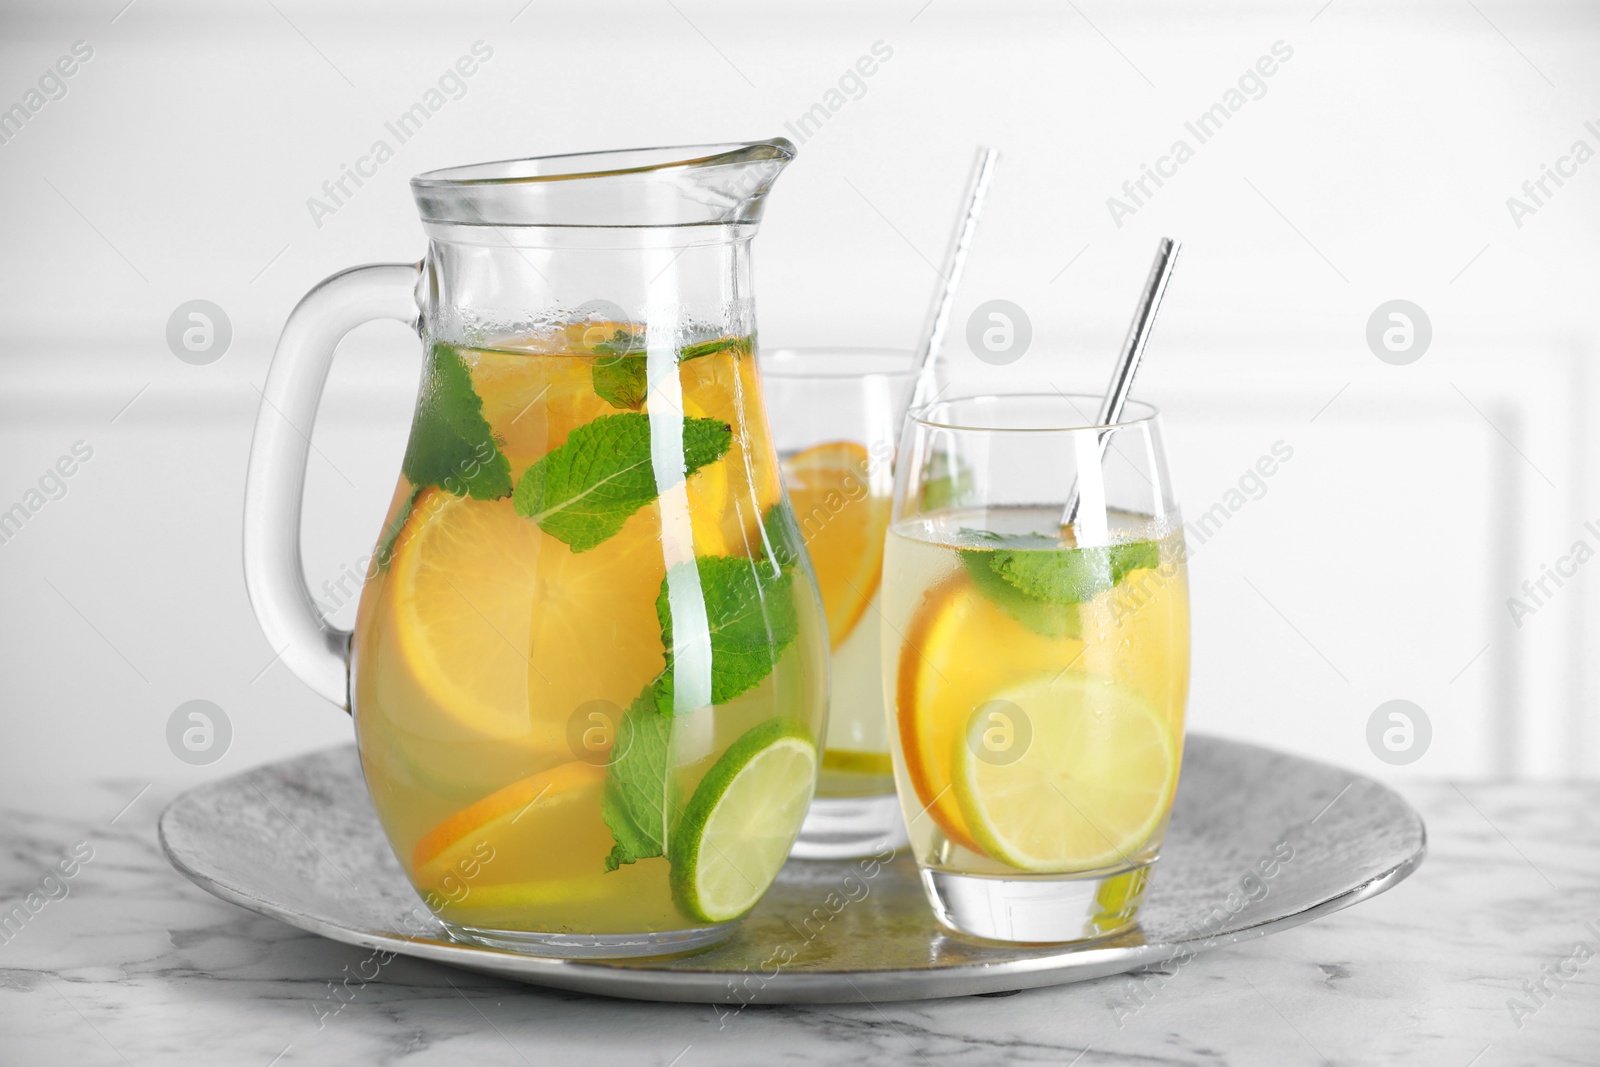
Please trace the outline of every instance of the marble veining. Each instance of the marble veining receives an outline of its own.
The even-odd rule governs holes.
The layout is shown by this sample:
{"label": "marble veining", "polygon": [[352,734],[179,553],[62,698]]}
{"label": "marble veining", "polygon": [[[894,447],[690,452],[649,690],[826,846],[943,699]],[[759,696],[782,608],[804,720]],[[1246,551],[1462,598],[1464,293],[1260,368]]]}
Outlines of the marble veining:
{"label": "marble veining", "polygon": [[[1507,1006],[1586,941],[1599,953],[1600,837],[1598,785],[1441,785],[1405,789],[1429,825],[1429,859],[1412,878],[1372,901],[1273,936],[1202,953],[1170,975],[1123,975],[1007,996],[850,1005],[750,1006],[731,1018],[706,1005],[640,1003],[541,989],[402,957],[393,958],[330,1011],[330,995],[348,973],[371,973],[370,951],[310,935],[213,898],[170,868],[155,841],[155,815],[176,793],[159,785],[114,823],[9,809],[0,822],[0,903],[11,908],[75,842],[89,841],[95,856],[0,949],[0,1064],[154,1064],[612,1064],[669,1065],[869,1062],[891,1064],[1474,1064],[1594,1064],[1600,1043],[1600,961],[1589,961],[1558,983],[1547,978],[1538,1010],[1519,1019]],[[115,812],[139,786],[120,782],[105,787],[106,811]]]}

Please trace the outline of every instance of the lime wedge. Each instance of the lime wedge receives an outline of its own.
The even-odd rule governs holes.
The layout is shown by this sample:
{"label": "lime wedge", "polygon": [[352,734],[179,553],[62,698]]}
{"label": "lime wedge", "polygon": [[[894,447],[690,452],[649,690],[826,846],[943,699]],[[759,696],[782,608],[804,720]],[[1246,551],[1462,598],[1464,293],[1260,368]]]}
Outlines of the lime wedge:
{"label": "lime wedge", "polygon": [[1064,873],[1109,867],[1131,860],[1152,837],[1168,813],[1177,782],[1180,749],[1173,730],[1155,708],[1127,686],[1080,674],[1043,675],[999,694],[983,708],[1004,707],[1008,716],[1024,722],[1006,722],[1007,737],[1027,739],[1016,750],[1000,751],[991,748],[993,721],[977,713],[956,743],[954,792],[962,813],[984,852],[1006,864],[1026,871]]}
{"label": "lime wedge", "polygon": [[790,720],[773,719],[752,728],[730,746],[701,781],[677,825],[670,847],[671,876],[675,897],[685,913],[702,922],[724,922],[741,916],[757,903],[784,864],[811,799],[817,776],[817,750],[804,729]]}

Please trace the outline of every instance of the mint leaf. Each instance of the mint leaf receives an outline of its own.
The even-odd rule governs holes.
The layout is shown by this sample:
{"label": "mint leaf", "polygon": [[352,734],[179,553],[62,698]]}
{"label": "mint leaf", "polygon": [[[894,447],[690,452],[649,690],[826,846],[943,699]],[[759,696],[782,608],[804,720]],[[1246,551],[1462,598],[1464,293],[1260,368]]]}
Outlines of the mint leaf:
{"label": "mint leaf", "polygon": [[752,337],[725,337],[688,346],[679,351],[679,363],[724,351],[732,350],[744,355],[749,355],[753,347]]}
{"label": "mint leaf", "polygon": [[984,596],[1007,615],[1041,636],[1053,638],[1078,637],[1081,632],[1080,614],[1076,603],[1060,604],[1038,599],[1023,592],[1003,578],[991,565],[998,552],[975,550],[962,550],[960,555],[974,584]]}
{"label": "mint leaf", "polygon": [[509,463],[499,449],[483,413],[481,398],[476,394],[469,369],[453,346],[443,342],[433,345],[421,390],[418,408],[401,469],[414,486],[441,486],[455,495],[484,500],[503,498],[512,492]]}
{"label": "mint leaf", "polygon": [[1112,584],[1120,583],[1130,572],[1139,569],[1157,569],[1160,565],[1160,546],[1154,540],[1110,545]]}
{"label": "mint leaf", "polygon": [[[753,339],[750,335],[718,338],[689,345],[678,350],[678,363],[728,350],[735,350],[747,356],[753,350]],[[593,345],[592,352],[601,355],[643,354],[647,348],[646,337],[641,334],[617,330],[612,339]]]}
{"label": "mint leaf", "polygon": [[641,407],[648,393],[648,384],[646,372],[646,357],[639,355],[620,355],[598,357],[591,367],[591,382],[595,393],[613,407],[636,410]]}
{"label": "mint leaf", "polygon": [[791,506],[785,498],[769,508],[761,523],[767,544],[770,548],[774,565],[780,570],[790,567],[800,560],[800,547],[803,543],[803,535]]}
{"label": "mint leaf", "polygon": [[421,491],[421,487],[413,486],[405,500],[394,516],[381,532],[379,541],[374,551],[374,558],[380,570],[386,569],[394,554],[401,533],[413,510],[416,501]]}
{"label": "mint leaf", "polygon": [[975,585],[1002,611],[1041,635],[1049,637],[1077,636],[1081,630],[1078,605],[1117,585],[1133,570],[1159,566],[1159,546],[1153,540],[1081,549],[1008,548],[993,550],[962,550],[960,554]]}
{"label": "mint leaf", "polygon": [[643,328],[635,329],[631,325],[627,328],[616,328],[609,339],[594,344],[591,348],[592,352],[602,355],[615,355],[627,353],[643,353],[646,348]]}
{"label": "mint leaf", "polygon": [[616,744],[622,755],[610,765],[602,799],[602,816],[616,843],[604,862],[607,872],[643,859],[665,855],[669,828],[681,806],[670,772],[672,718],[659,712],[654,686],[646,688],[622,716]]}
{"label": "mint leaf", "polygon": [[[708,631],[686,635],[686,640],[710,642],[710,704],[722,704],[763,682],[798,631],[798,618],[793,598],[793,570],[784,570],[775,576],[768,573],[769,564],[742,557],[702,557],[695,560]],[[656,604],[666,655],[666,668],[659,682],[662,710],[672,713],[678,655],[682,650],[674,646],[674,608],[669,593],[675,574],[669,573],[664,579]]]}
{"label": "mint leaf", "polygon": [[[624,714],[615,751],[623,753],[610,765],[602,800],[602,814],[615,843],[605,862],[607,872],[640,860],[664,855],[683,800],[671,775],[671,739],[675,685],[671,589],[673,576],[665,577],[656,603],[667,667]],[[711,703],[722,703],[762,682],[799,631],[793,597],[794,571],[779,561],[729,557],[696,558],[695,562],[708,630],[711,666]],[[774,556],[793,562],[800,536],[791,510],[782,502],[769,509],[764,521]]]}
{"label": "mint leaf", "polygon": [[1155,542],[1146,541],[1090,548],[1051,551],[1002,549],[994,553],[990,564],[994,572],[1025,594],[1036,599],[1058,604],[1074,604],[1091,599],[1120,582],[1128,572],[1139,567],[1152,568],[1159,563],[1159,549]]}
{"label": "mint leaf", "polygon": [[[598,357],[591,366],[591,383],[596,394],[616,408],[638,410],[643,404],[648,393],[647,358],[643,353],[645,345],[643,337],[618,330],[612,341],[601,342],[592,348]],[[728,350],[736,350],[748,356],[752,347],[749,337],[732,337],[703,342],[683,348],[676,354],[678,363]]]}
{"label": "mint leaf", "polygon": [[1001,548],[1032,550],[1042,549],[1052,551],[1063,550],[1063,543],[1060,536],[1033,532],[1003,534],[995,531],[965,527],[960,527],[957,534],[960,539],[969,541],[976,540],[993,544]]}
{"label": "mint leaf", "polygon": [[[540,458],[525,471],[514,493],[516,512],[535,521],[541,529],[580,553],[593,548],[615,534],[632,514],[655,499],[659,490],[652,461],[649,416],[638,412],[602,416],[572,431],[563,445]],[[683,419],[683,474],[675,474],[673,482],[722,457],[731,443],[731,427],[717,419]]]}
{"label": "mint leaf", "polygon": [[927,511],[936,511],[969,503],[975,492],[976,485],[973,470],[963,467],[955,457],[945,454],[937,453],[929,459],[928,472],[923,482],[921,492],[922,496],[921,509]]}

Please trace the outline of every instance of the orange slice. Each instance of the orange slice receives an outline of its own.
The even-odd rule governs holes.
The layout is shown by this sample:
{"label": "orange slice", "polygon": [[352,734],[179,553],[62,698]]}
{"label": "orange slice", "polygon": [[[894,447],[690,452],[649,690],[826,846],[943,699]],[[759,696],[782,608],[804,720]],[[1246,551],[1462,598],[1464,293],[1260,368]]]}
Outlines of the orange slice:
{"label": "orange slice", "polygon": [[506,830],[526,816],[535,805],[544,808],[571,801],[585,791],[601,788],[606,773],[605,767],[575,760],[513,783],[483,798],[441,822],[419,840],[412,850],[412,867],[420,871],[430,864],[448,870],[454,866],[452,860],[457,852],[471,853],[481,842],[492,846],[503,842]]}
{"label": "orange slice", "polygon": [[570,715],[589,702],[602,699],[624,710],[663,668],[665,662],[656,602],[665,574],[658,507],[650,504],[633,515],[616,535],[587,552],[574,553],[564,544],[541,533],[545,549],[542,567],[528,606],[532,617],[529,651],[529,701],[535,715],[558,720],[564,729]]}
{"label": "orange slice", "polygon": [[392,561],[392,605],[397,646],[417,683],[440,711],[478,735],[503,738],[522,736],[530,731],[527,674],[531,598],[537,582],[546,539],[534,524],[516,515],[509,501],[479,502],[432,487],[419,492]]}
{"label": "orange slice", "polygon": [[656,507],[641,508],[610,540],[585,553],[575,553],[514,511],[511,500],[475,501],[429,487],[419,494],[392,561],[392,608],[397,645],[419,687],[441,712],[473,735],[503,739],[537,735],[547,749],[564,744],[568,718],[589,701],[604,700],[624,708],[663,667],[663,651],[654,604],[664,573]]}
{"label": "orange slice", "polygon": [[616,410],[593,392],[589,361],[572,354],[462,349],[460,353],[470,370],[474,387],[483,402],[483,413],[500,448],[510,463],[513,480],[519,477],[528,465],[562,444],[573,429],[597,417]]}
{"label": "orange slice", "polygon": [[687,415],[719,419],[732,427],[732,441],[728,452],[718,464],[726,473],[726,484],[718,498],[696,481],[711,473],[713,467],[704,468],[689,482],[691,509],[706,518],[696,520],[697,539],[702,535],[702,524],[715,524],[720,531],[725,553],[755,555],[763,551],[759,528],[767,511],[782,498],[782,483],[768,429],[755,360],[735,348],[683,361],[679,369]]}
{"label": "orange slice", "polygon": [[[730,442],[730,452],[717,461],[701,468],[688,478],[686,488],[688,510],[696,552],[702,556],[719,556],[729,554],[729,542],[722,526],[731,505],[730,455],[733,447]],[[708,414],[705,406],[686,394],[683,407],[685,418],[723,418]],[[675,493],[669,489],[663,500],[676,499]]]}
{"label": "orange slice", "polygon": [[840,441],[813,446],[787,459],[783,465],[784,480],[804,536],[823,599],[832,647],[836,652],[863,617],[881,581],[884,540],[891,510],[889,497],[870,495],[868,475],[869,455],[866,448],[854,442]]}
{"label": "orange slice", "polygon": [[[562,445],[574,429],[599,417],[622,413],[593,391],[592,359],[575,352],[485,350],[462,350],[496,442],[510,463],[513,481],[518,480],[529,465]],[[689,509],[696,551],[702,555],[723,555],[729,548],[721,527],[729,508],[729,457],[692,475],[688,484]],[[704,387],[698,377],[686,374],[682,413],[689,418],[713,417],[737,426],[721,395]],[[610,323],[584,327],[585,335],[609,340],[618,326]],[[690,389],[714,393],[702,401]]]}
{"label": "orange slice", "polygon": [[896,712],[907,773],[921,805],[951,840],[982,854],[962,810],[955,786],[957,758],[976,710],[1013,686],[1018,678],[1043,674],[1050,678],[1075,665],[1085,646],[1078,639],[1044,637],[1012,619],[985,597],[962,569],[930,589],[907,630],[897,667]]}

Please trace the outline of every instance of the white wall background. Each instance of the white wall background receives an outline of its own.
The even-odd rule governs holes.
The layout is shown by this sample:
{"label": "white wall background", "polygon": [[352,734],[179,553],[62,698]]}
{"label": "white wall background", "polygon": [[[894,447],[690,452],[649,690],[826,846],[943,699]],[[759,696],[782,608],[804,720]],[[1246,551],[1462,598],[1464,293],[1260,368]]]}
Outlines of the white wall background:
{"label": "white wall background", "polygon": [[[0,752],[0,800],[72,806],[84,778],[183,783],[348,737],[348,723],[276,664],[248,609],[238,560],[242,483],[251,425],[276,332],[298,296],[325,274],[358,262],[417,259],[423,245],[405,181],[437,166],[524,155],[782,134],[880,40],[894,55],[814,136],[776,189],[756,255],[763,340],[770,344],[913,343],[976,143],[1005,153],[955,323],[980,301],[1003,296],[1028,310],[1036,337],[1026,358],[998,372],[951,344],[957,373],[977,381],[1100,389],[1158,234],[1181,236],[1189,246],[1138,392],[1164,407],[1177,487],[1190,514],[1206,510],[1280,439],[1295,455],[1194,557],[1195,727],[1305,752],[1378,776],[1586,776],[1600,756],[1588,659],[1600,577],[1584,569],[1516,628],[1505,602],[1600,519],[1591,455],[1600,162],[1590,162],[1517,227],[1505,202],[1580,139],[1600,150],[1600,8],[1580,2],[1245,3],[971,0],[753,4],[705,0],[426,4],[105,0],[93,3],[8,3],[0,14],[0,109],[14,104],[78,40],[95,53],[0,152],[0,511],[17,501],[76,440],[95,455],[0,552],[0,673],[8,731]],[[418,364],[414,339],[380,324],[347,342],[316,429],[304,537],[313,586],[367,552],[397,471]],[[494,56],[347,204],[316,226],[305,203],[480,39]],[[1293,57],[1147,204],[1117,227],[1105,204],[1281,40]],[[167,716],[192,697],[216,701],[234,723],[233,749],[214,767],[189,769],[166,750]],[[176,305],[201,296],[225,308],[236,336],[220,363],[189,367],[167,351],[164,325]],[[1388,768],[1367,749],[1367,716],[1392,697],[1416,701],[1434,724],[1431,749],[1410,768]],[[1380,363],[1363,338],[1370,312],[1392,297],[1416,301],[1433,321],[1432,348],[1409,367]]]}

